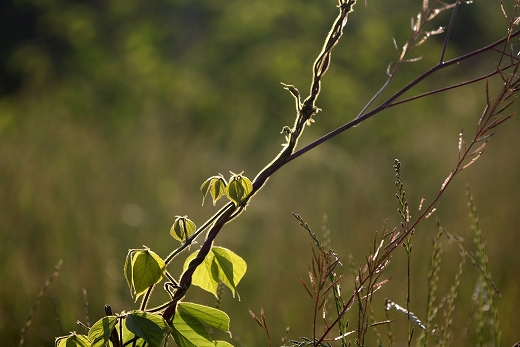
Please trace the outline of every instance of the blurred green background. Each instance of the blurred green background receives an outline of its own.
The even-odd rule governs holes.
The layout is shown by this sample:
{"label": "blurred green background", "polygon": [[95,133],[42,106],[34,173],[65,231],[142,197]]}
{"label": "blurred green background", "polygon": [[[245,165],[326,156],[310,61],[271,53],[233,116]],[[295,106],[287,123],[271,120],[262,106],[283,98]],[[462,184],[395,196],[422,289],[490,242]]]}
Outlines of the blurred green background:
{"label": "blurred green background", "polygon": [[[335,0],[109,0],[103,1],[19,0],[1,2],[0,11],[0,335],[4,345],[15,346],[38,292],[60,258],[64,260],[60,274],[45,295],[26,336],[26,346],[53,346],[54,337],[72,330],[83,332],[74,322],[86,319],[82,288],[86,289],[91,324],[102,316],[105,302],[117,312],[135,309],[121,270],[128,249],[146,245],[163,257],[178,245],[168,234],[176,215],[188,215],[198,226],[216,210],[209,202],[201,208],[200,184],[211,175],[242,171],[252,179],[280,150],[282,126],[293,124],[294,102],[290,94],[282,89],[280,82],[296,85],[306,96],[311,77],[312,64],[337,13]],[[224,228],[216,243],[233,250],[248,262],[248,272],[238,288],[241,302],[225,291],[222,308],[229,313],[235,346],[266,346],[265,334],[247,314],[247,307],[258,313],[263,304],[274,343],[278,345],[288,326],[290,339],[312,334],[312,304],[299,281],[306,277],[312,241],[290,213],[299,213],[319,235],[326,213],[334,250],[345,258],[343,289],[347,294],[352,289],[348,255],[359,265],[387,218],[391,227],[397,224],[393,163],[399,157],[413,217],[423,194],[430,202],[457,160],[458,134],[462,128],[470,139],[485,103],[483,83],[393,108],[305,154],[276,173],[240,218]],[[487,245],[490,272],[503,295],[497,302],[505,347],[519,340],[520,276],[518,199],[520,195],[519,120],[514,118],[497,131],[483,157],[457,178],[440,203],[437,215],[449,232],[465,237],[467,249],[474,249],[465,195],[466,183],[471,186]],[[301,140],[303,145],[352,119],[385,81],[387,65],[398,57],[391,38],[403,45],[410,32],[410,18],[418,12],[423,1],[406,0],[399,3],[373,0],[358,3],[334,52],[317,105],[323,110]],[[496,1],[482,1],[460,7],[447,57],[452,57],[505,36],[507,24]],[[435,225],[434,217],[416,231],[412,261],[412,309],[420,319],[425,319],[427,267]],[[464,334],[471,333],[472,300],[477,272],[467,261],[453,323],[452,345],[476,345]],[[452,68],[415,87],[417,94],[492,70],[497,57],[490,56]],[[386,275],[394,278],[374,299],[378,319],[386,319],[382,312],[385,297],[405,306],[405,252],[396,253]],[[419,62],[402,66],[391,92],[437,62],[444,38],[441,34],[411,53],[424,58]],[[445,242],[438,299],[448,292],[460,258],[456,247]],[[212,305],[216,299],[194,287],[185,299]],[[400,344],[405,342],[404,315],[392,311]],[[450,14],[446,11],[432,23],[431,30],[447,23]],[[170,270],[177,276],[183,260],[181,256]],[[156,289],[156,303],[165,297]]]}

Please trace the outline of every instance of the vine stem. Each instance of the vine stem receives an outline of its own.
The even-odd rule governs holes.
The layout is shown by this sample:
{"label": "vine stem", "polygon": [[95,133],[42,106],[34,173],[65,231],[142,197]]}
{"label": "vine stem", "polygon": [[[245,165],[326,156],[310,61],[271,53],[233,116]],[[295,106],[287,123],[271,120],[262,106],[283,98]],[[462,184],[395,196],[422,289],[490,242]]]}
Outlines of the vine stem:
{"label": "vine stem", "polygon": [[[189,264],[187,269],[183,273],[179,282],[179,287],[174,294],[170,304],[163,313],[163,317],[167,320],[173,319],[178,301],[182,299],[191,285],[192,277],[195,270],[204,260],[211,249],[213,241],[220,231],[224,224],[235,218],[243,211],[254,194],[260,190],[271,175],[287,162],[287,160],[296,148],[298,141],[304,130],[306,125],[312,123],[312,116],[320,110],[314,105],[321,89],[321,79],[329,67],[331,52],[342,35],[344,26],[349,13],[357,0],[339,0],[339,13],[331,28],[321,52],[314,63],[313,72],[313,79],[309,96],[301,103],[299,91],[293,86],[285,85],[286,89],[292,93],[296,100],[296,118],[293,127],[288,130],[287,141],[282,150],[271,163],[262,169],[253,182],[253,189],[249,196],[238,206],[233,203],[229,203],[221,209],[214,215],[200,228],[180,247],[171,253],[166,259],[167,264],[207,228],[210,227],[206,238],[198,254]],[[147,292],[141,306],[145,308],[153,289],[153,285]]]}
{"label": "vine stem", "polygon": [[184,297],[191,284],[193,274],[196,269],[204,260],[211,250],[214,240],[223,226],[229,221],[229,219],[239,207],[233,206],[233,207],[225,211],[215,223],[210,230],[196,257],[192,260],[190,262],[187,269],[183,273],[179,282],[179,287],[173,296],[171,304],[167,307],[162,316],[165,320],[170,321],[173,319],[178,302]]}

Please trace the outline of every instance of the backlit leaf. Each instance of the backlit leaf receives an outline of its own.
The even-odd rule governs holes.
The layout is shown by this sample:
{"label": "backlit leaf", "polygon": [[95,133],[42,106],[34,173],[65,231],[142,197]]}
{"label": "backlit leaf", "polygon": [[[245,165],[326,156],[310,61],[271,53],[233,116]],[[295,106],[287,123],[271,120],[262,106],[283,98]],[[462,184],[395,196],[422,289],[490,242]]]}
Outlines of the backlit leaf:
{"label": "backlit leaf", "polygon": [[88,333],[88,337],[91,341],[91,347],[104,347],[108,342],[111,334],[118,321],[118,317],[114,316],[107,316],[97,321],[91,328]]}
{"label": "backlit leaf", "polygon": [[56,347],[90,347],[91,343],[87,336],[83,335],[79,335],[75,333],[77,332],[73,332],[68,336],[60,337],[56,338]]}
{"label": "backlit leaf", "polygon": [[134,250],[129,250],[125,261],[124,268],[124,275],[130,290],[130,291],[132,298],[135,294],[132,271],[132,259],[134,252]]}
{"label": "backlit leaf", "polygon": [[170,331],[170,327],[169,326],[162,316],[142,311],[133,311],[125,318],[125,324],[128,330],[145,341],[152,347],[160,347],[164,339]]}
{"label": "backlit leaf", "polygon": [[219,340],[215,340],[214,342],[213,340],[215,347],[233,347],[233,345],[225,341]]}
{"label": "backlit leaf", "polygon": [[187,313],[182,311],[177,311],[173,321],[173,330],[172,335],[174,339],[179,347],[214,347],[212,340],[204,325],[199,320]]}
{"label": "backlit leaf", "polygon": [[222,197],[225,193],[225,189],[227,185],[225,178],[221,176],[212,176],[205,181],[201,186],[201,190],[203,195],[203,205],[206,195],[207,197],[208,191],[212,197],[213,205],[215,205],[216,201]]}
{"label": "backlit leaf", "polygon": [[236,291],[236,287],[246,272],[247,268],[247,265],[245,261],[235,253],[228,249],[220,247],[213,247],[212,250],[215,256],[215,260],[218,264],[219,272],[219,278],[226,286],[230,288],[234,296]]}
{"label": "backlit leaf", "polygon": [[[234,296],[236,291],[236,287],[244,275],[247,269],[247,265],[245,261],[233,252],[225,248],[219,247],[213,247],[211,251],[204,260],[202,264],[195,269],[192,279],[192,284],[197,286],[211,293],[217,297],[218,280],[230,288]],[[184,270],[186,270],[190,262],[198,254],[198,250],[187,258],[184,265]]]}
{"label": "backlit leaf", "polygon": [[222,331],[229,332],[229,316],[224,312],[215,308],[210,307],[198,304],[186,302],[182,302],[177,306],[182,310],[194,317],[200,321]]}
{"label": "backlit leaf", "polygon": [[185,216],[181,217],[178,215],[170,231],[171,236],[181,242],[185,242],[196,230],[196,225],[189,219]]}
{"label": "backlit leaf", "polygon": [[249,195],[253,189],[252,182],[246,177],[239,174],[235,174],[231,177],[230,181],[226,187],[225,192],[226,196],[237,205],[240,205]]}
{"label": "backlit leaf", "polygon": [[[194,272],[192,278],[192,284],[199,287],[204,290],[211,293],[217,297],[218,277],[218,272],[217,265],[214,261],[214,255],[211,251],[204,260],[202,264],[200,264]],[[186,260],[184,264],[184,272],[188,267],[190,261],[196,257],[198,253],[198,250],[189,256]]]}
{"label": "backlit leaf", "polygon": [[146,249],[144,250],[135,251],[135,254],[132,258],[132,280],[135,293],[136,299],[145,292],[148,288],[161,281],[162,279],[165,268],[165,263],[160,257],[151,250]]}

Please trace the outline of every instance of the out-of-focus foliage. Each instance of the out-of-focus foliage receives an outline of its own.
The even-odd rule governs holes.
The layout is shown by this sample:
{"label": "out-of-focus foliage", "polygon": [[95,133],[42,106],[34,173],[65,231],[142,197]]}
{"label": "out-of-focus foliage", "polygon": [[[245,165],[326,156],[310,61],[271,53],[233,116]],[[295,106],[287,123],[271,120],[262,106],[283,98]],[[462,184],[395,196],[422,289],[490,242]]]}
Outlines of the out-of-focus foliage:
{"label": "out-of-focus foliage", "polygon": [[[163,257],[179,244],[167,234],[177,215],[188,215],[198,225],[215,211],[209,203],[201,208],[200,185],[210,176],[233,171],[252,177],[280,151],[282,126],[293,124],[294,102],[279,82],[291,83],[306,92],[311,78],[311,67],[336,12],[334,0],[173,0],[153,1],[135,0],[79,1],[47,0],[13,0],[0,4],[0,302],[0,334],[4,345],[15,345],[37,293],[59,259],[64,261],[60,275],[47,291],[27,333],[26,345],[52,346],[54,337],[80,328],[73,323],[78,319],[85,321],[84,287],[87,292],[90,323],[102,317],[105,302],[117,312],[136,308],[125,284],[123,267],[127,250],[145,245]],[[247,313],[247,307],[258,308],[263,303],[273,339],[280,339],[289,325],[291,337],[309,333],[311,305],[298,279],[306,274],[311,241],[291,215],[294,210],[318,231],[323,215],[328,214],[332,245],[340,255],[352,254],[355,263],[361,263],[376,230],[381,230],[384,218],[397,223],[392,164],[397,156],[403,164],[402,174],[411,203],[434,196],[456,160],[458,134],[462,128],[471,133],[485,103],[484,85],[476,85],[396,107],[312,151],[280,170],[253,200],[245,213],[224,229],[216,241],[246,259],[249,270],[239,286],[241,302],[225,295],[222,308],[230,315],[235,345],[265,346],[264,335]],[[505,346],[514,344],[520,301],[518,251],[520,247],[518,201],[520,194],[518,119],[513,119],[506,128],[499,129],[482,158],[460,177],[441,202],[438,213],[445,228],[464,237],[471,235],[464,193],[465,182],[470,182],[488,247],[490,270],[503,296],[498,302]],[[309,141],[352,119],[384,82],[387,63],[397,60],[392,38],[401,46],[410,32],[410,18],[416,14],[423,1],[370,1],[356,5],[334,54],[317,106],[323,108],[301,142]],[[496,1],[478,2],[460,7],[447,58],[505,36],[507,24]],[[421,317],[426,311],[427,260],[435,227],[433,222],[417,229],[413,256],[412,310]],[[415,52],[424,59],[405,65],[394,81],[398,86],[437,62],[444,36],[431,38]],[[457,304],[466,310],[454,318],[454,340],[463,344],[475,281],[469,268],[463,277]],[[439,78],[417,86],[416,93],[442,86],[486,71],[484,62],[457,66]],[[385,295],[403,303],[407,294],[398,279],[388,285]],[[458,259],[457,248],[448,245],[443,270],[448,278],[457,271],[448,258]],[[187,299],[212,305],[214,298],[193,287]],[[395,256],[391,275],[404,275]],[[447,24],[449,12],[436,18],[436,25]],[[170,272],[181,271],[183,260],[179,259]],[[349,274],[341,286],[350,291]]]}

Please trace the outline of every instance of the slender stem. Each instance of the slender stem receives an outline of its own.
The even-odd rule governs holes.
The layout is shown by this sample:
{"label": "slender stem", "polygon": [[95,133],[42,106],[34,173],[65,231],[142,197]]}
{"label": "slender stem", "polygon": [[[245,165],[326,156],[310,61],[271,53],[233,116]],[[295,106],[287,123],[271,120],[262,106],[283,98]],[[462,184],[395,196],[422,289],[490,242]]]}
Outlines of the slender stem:
{"label": "slender stem", "polygon": [[446,36],[445,38],[443,47],[439,62],[441,65],[444,61],[445,53],[446,53],[447,47],[451,34],[455,17],[458,7],[460,3],[460,0],[456,0],[454,8],[452,12],[452,15],[449,22],[447,31],[446,32]]}
{"label": "slender stem", "polygon": [[415,100],[435,94],[453,89],[454,89],[468,85],[484,80],[501,73],[506,70],[514,66],[511,64],[507,66],[496,70],[492,72],[482,76],[456,84],[434,90],[427,92],[411,97],[397,101],[392,103],[392,106],[396,106],[402,104]]}
{"label": "slender stem", "polygon": [[289,162],[295,159],[330,139],[368,119],[386,109],[400,104],[402,102],[395,102],[395,100],[420,82],[436,72],[452,65],[457,64],[463,61],[488,51],[492,50],[496,47],[507,42],[509,38],[513,38],[520,35],[520,29],[511,35],[486,46],[443,63],[439,63],[415,79],[402,89],[393,95],[378,107],[364,114],[360,114],[353,120],[339,127],[309,144],[296,151],[290,156],[286,160],[284,164]]}
{"label": "slender stem", "polygon": [[383,85],[374,95],[370,100],[363,108],[355,119],[357,119],[361,117],[366,111],[375,101],[383,92],[386,89],[393,79],[402,60],[400,60],[400,62],[399,60],[391,73],[390,73],[388,78]]}

